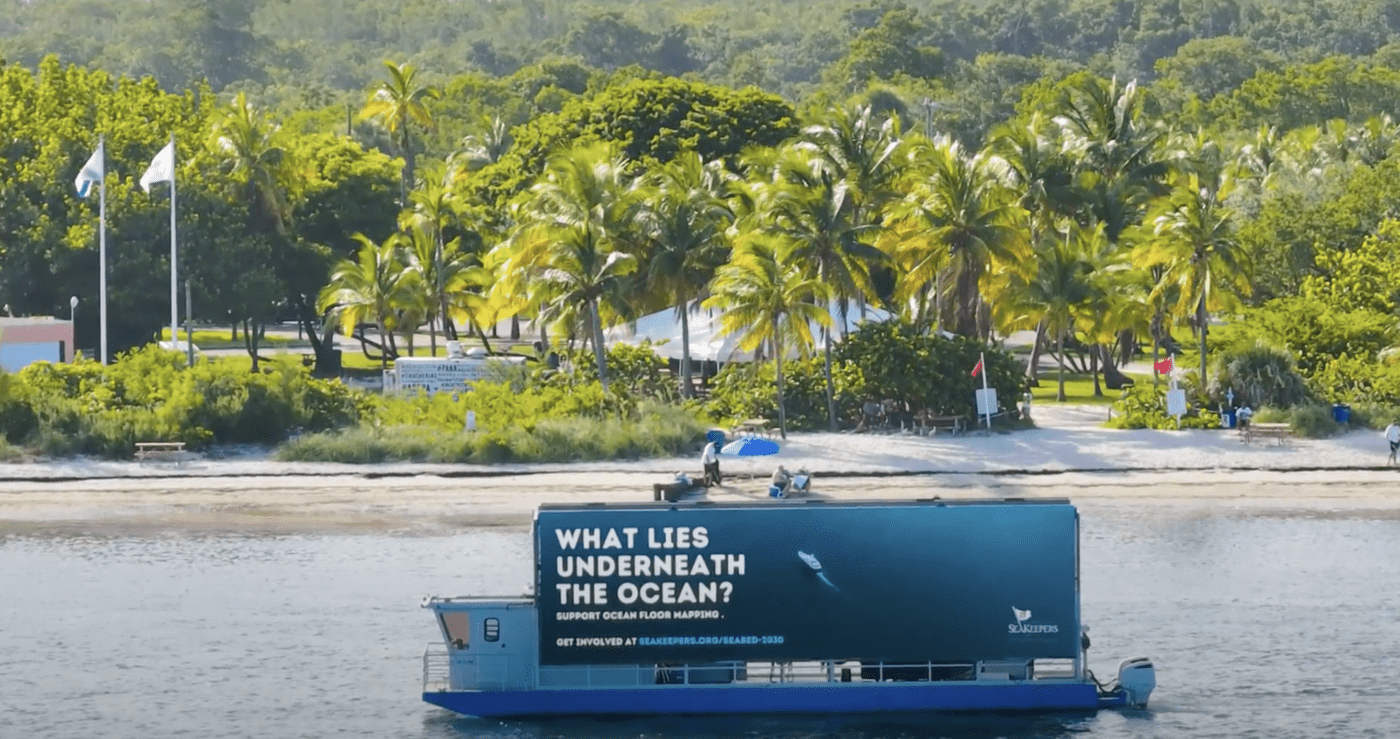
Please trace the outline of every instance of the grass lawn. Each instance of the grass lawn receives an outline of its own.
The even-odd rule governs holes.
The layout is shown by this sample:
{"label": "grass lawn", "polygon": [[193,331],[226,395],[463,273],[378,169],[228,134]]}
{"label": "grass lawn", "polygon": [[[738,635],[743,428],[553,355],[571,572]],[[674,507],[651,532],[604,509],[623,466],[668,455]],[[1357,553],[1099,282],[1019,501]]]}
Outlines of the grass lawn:
{"label": "grass lawn", "polygon": [[[201,350],[230,349],[245,349],[243,334],[240,330],[239,338],[236,342],[231,340],[231,332],[226,330],[194,330],[194,344]],[[259,341],[260,349],[266,346],[269,350],[276,349],[292,349],[311,348],[311,343],[307,340],[300,340],[274,335],[265,337]],[[160,339],[167,342],[170,337],[169,327],[161,330]],[[186,337],[185,330],[180,330],[179,340],[184,341]]]}
{"label": "grass lawn", "polygon": [[[1066,372],[1065,379],[1066,404],[1111,404],[1121,397],[1122,391],[1109,390],[1100,383],[1104,395],[1096,397],[1093,393],[1093,381],[1091,375]],[[1031,388],[1034,403],[1057,403],[1058,385],[1056,372],[1041,372],[1039,377],[1040,386]],[[1137,384],[1152,383],[1151,375],[1128,374]]]}

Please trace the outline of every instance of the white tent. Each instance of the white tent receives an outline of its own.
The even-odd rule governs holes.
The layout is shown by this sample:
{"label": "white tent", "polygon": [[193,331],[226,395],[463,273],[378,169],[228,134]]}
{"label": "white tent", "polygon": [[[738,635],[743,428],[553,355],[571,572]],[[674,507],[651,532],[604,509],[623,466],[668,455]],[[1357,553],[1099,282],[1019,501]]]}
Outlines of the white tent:
{"label": "white tent", "polygon": [[[698,302],[691,302],[689,317],[690,349],[692,361],[712,360],[721,362],[753,360],[753,353],[738,350],[740,334],[721,335],[723,331],[722,318],[723,310],[699,308]],[[632,323],[615,326],[604,331],[606,342],[635,345],[650,340],[657,355],[679,360],[683,355],[680,321],[673,308],[662,311],[644,316]],[[892,318],[889,312],[866,305],[863,312],[858,303],[848,302],[845,321],[846,331],[841,331],[842,313],[840,303],[832,303],[829,308],[832,318],[832,334],[837,337],[855,331],[863,321],[882,322]],[[810,326],[818,352],[824,348],[820,326],[814,322]],[[789,348],[788,357],[796,356],[796,350]]]}

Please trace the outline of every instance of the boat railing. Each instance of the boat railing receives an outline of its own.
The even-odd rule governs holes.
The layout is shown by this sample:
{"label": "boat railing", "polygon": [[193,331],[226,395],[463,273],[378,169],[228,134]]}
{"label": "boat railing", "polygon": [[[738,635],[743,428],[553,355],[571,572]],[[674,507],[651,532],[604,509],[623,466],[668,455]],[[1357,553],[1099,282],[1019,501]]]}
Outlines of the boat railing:
{"label": "boat railing", "polygon": [[423,692],[447,692],[451,689],[450,674],[450,654],[446,645],[440,642],[429,642],[425,651],[423,659]]}
{"label": "boat railing", "polygon": [[[1023,662],[893,663],[852,660],[820,661],[770,662],[727,661],[695,664],[579,665],[541,665],[527,683],[540,688],[590,687],[665,687],[671,685],[743,685],[750,686],[803,684],[917,682],[957,682],[1074,679],[1074,660],[1028,660]],[[475,662],[459,665],[459,674],[453,676],[449,647],[439,642],[429,643],[423,658],[423,692],[445,692],[455,690],[498,690],[507,688],[506,673],[497,670],[486,675]]]}

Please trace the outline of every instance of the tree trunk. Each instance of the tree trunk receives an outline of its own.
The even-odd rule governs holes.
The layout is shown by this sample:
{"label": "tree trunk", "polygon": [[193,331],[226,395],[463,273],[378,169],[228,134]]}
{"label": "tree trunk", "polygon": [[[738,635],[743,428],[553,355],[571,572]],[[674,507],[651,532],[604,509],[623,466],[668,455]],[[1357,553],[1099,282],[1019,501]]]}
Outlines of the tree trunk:
{"label": "tree trunk", "polygon": [[593,336],[593,341],[600,381],[604,393],[608,393],[608,385],[606,361],[602,328],[596,300],[589,300],[588,305]]}
{"label": "tree trunk", "polygon": [[1065,363],[1064,350],[1064,338],[1062,333],[1057,340],[1057,345],[1059,357],[1058,365],[1058,385],[1057,402],[1065,402],[1066,398],[1064,380],[1064,367]]}
{"label": "tree trunk", "polygon": [[1032,386],[1038,386],[1038,364],[1045,339],[1045,323],[1043,317],[1037,324],[1035,337],[1026,371],[1026,375],[1029,379]]}
{"label": "tree trunk", "polygon": [[1153,383],[1154,389],[1159,386],[1160,373],[1157,371],[1156,366],[1159,359],[1160,337],[1162,329],[1163,318],[1163,314],[1160,308],[1155,310],[1150,327],[1153,345],[1152,352],[1153,374]]}
{"label": "tree trunk", "polygon": [[381,336],[381,370],[387,370],[387,357],[389,350],[389,335],[386,330],[382,316],[378,321],[378,326]]}
{"label": "tree trunk", "polygon": [[690,398],[695,396],[691,373],[690,348],[690,339],[688,323],[688,301],[683,299],[680,304],[683,354],[680,365],[681,371],[681,382],[680,389],[683,397]]}
{"label": "tree trunk", "polygon": [[958,334],[968,337],[974,337],[978,335],[977,315],[978,301],[978,272],[970,267],[960,272],[957,278],[957,292],[958,296],[956,330]]}
{"label": "tree trunk", "polygon": [[1122,373],[1114,360],[1113,353],[1103,348],[1100,357],[1101,363],[1100,365],[1105,386],[1110,390],[1121,390],[1133,381]]}
{"label": "tree trunk", "polygon": [[492,350],[487,337],[483,329],[473,322],[468,323],[471,327],[482,340],[483,346],[487,353],[490,354]]}
{"label": "tree trunk", "polygon": [[1091,353],[1091,363],[1090,372],[1093,382],[1094,391],[1093,393],[1094,397],[1102,397],[1103,393],[1100,381],[1099,372],[1099,360],[1102,348],[1102,345],[1095,344]]}
{"label": "tree trunk", "polygon": [[428,321],[430,332],[430,348],[431,354],[430,356],[435,357],[437,356],[436,349],[437,344],[436,343],[436,319],[433,318]]}
{"label": "tree trunk", "polygon": [[511,318],[510,340],[514,341],[518,341],[521,334],[519,317],[514,315]]}
{"label": "tree trunk", "polygon": [[774,354],[776,362],[776,376],[779,428],[781,437],[786,441],[786,426],[783,369],[783,354],[779,321],[775,317],[774,322]]}
{"label": "tree trunk", "polygon": [[824,369],[826,388],[826,396],[829,419],[829,431],[834,432],[838,430],[835,404],[834,399],[834,385],[832,375],[832,363],[831,350],[832,338],[830,329],[824,328],[825,341],[824,352]]}
{"label": "tree trunk", "polygon": [[1198,382],[1199,393],[1204,394],[1207,384],[1207,338],[1208,328],[1207,324],[1206,301],[1204,294],[1198,306],[1198,324],[1200,351],[1200,374]]}

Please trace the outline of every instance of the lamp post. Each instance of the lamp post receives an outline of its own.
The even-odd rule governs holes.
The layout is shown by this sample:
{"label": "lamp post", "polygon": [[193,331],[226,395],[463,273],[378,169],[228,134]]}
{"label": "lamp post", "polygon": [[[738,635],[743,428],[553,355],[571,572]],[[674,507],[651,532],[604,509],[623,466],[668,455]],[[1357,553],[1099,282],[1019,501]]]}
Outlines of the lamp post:
{"label": "lamp post", "polygon": [[73,341],[74,346],[72,349],[73,356],[77,355],[76,344],[77,340],[76,335],[76,309],[80,299],[76,296],[71,296],[69,301],[70,309],[70,327],[72,331]]}

